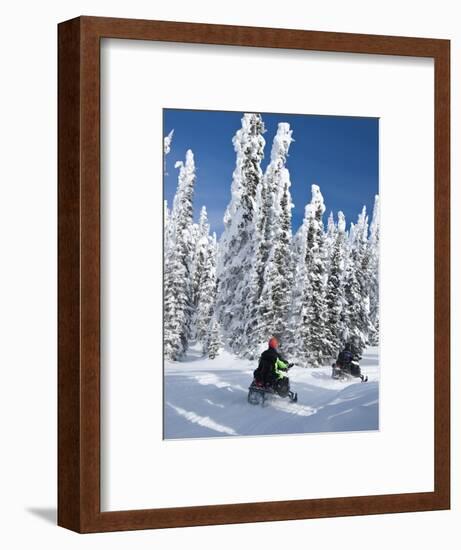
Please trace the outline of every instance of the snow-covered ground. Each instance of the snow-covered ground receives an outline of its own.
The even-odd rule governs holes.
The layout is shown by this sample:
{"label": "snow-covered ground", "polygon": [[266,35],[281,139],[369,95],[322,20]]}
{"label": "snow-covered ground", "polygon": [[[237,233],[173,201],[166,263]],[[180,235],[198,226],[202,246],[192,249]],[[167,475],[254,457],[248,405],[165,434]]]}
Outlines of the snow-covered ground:
{"label": "snow-covered ground", "polygon": [[165,362],[164,376],[164,435],[166,439],[279,434],[375,430],[379,429],[379,379],[378,348],[369,347],[366,351],[361,362],[362,373],[369,377],[368,383],[362,383],[357,379],[346,382],[331,379],[331,366],[315,369],[294,366],[290,371],[291,388],[298,393],[298,403],[293,403],[275,396],[269,399],[265,406],[248,404],[247,400],[248,388],[257,362],[239,359],[225,351],[214,360],[201,357],[197,350],[191,350],[183,362]]}

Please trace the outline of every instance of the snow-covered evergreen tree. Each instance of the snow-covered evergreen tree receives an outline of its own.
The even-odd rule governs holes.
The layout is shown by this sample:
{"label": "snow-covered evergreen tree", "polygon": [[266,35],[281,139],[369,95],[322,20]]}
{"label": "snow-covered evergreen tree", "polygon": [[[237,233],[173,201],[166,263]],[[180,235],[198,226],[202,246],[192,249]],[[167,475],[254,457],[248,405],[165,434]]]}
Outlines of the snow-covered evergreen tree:
{"label": "snow-covered evergreen tree", "polygon": [[350,239],[350,254],[346,268],[344,292],[345,292],[345,308],[343,318],[345,325],[345,340],[350,340],[358,351],[362,352],[368,342],[368,337],[371,330],[370,315],[370,302],[369,291],[370,287],[369,274],[368,231],[368,217],[364,206],[356,225],[351,224]]}
{"label": "snow-covered evergreen tree", "polygon": [[273,141],[271,156],[271,160],[267,168],[264,178],[265,199],[261,209],[262,229],[259,260],[263,264],[257,266],[261,268],[260,281],[261,289],[256,310],[259,322],[260,330],[253,342],[257,344],[274,334],[283,338],[287,325],[291,296],[292,273],[291,256],[291,242],[292,238],[291,223],[291,211],[293,206],[291,198],[290,188],[291,184],[289,172],[286,166],[286,162],[290,145],[292,141],[292,132],[288,123],[279,123],[277,133]]}
{"label": "snow-covered evergreen tree", "polygon": [[294,240],[294,278],[291,313],[288,326],[288,333],[287,352],[296,355],[307,362],[309,366],[321,366],[328,357],[328,351],[325,340],[326,308],[325,296],[327,272],[325,264],[323,218],[325,207],[323,197],[317,185],[312,185],[312,198],[310,204],[306,205],[304,220]]}
{"label": "snow-covered evergreen tree", "polygon": [[169,222],[171,226],[171,243],[168,255],[165,261],[164,288],[164,350],[167,357],[173,360],[180,358],[187,349],[190,332],[193,309],[191,301],[191,283],[190,279],[191,261],[194,249],[193,226],[193,199],[194,187],[196,179],[194,158],[192,151],[187,150],[185,163],[177,162],[175,167],[179,168],[178,185]]}
{"label": "snow-covered evergreen tree", "polygon": [[306,257],[307,237],[311,214],[311,204],[305,206],[305,212],[302,224],[292,239],[291,255],[292,261],[292,278],[291,301],[288,320],[283,340],[283,347],[285,355],[294,356],[302,355],[303,346],[301,342],[300,328],[303,316],[303,299],[306,291],[308,268],[306,264]]}
{"label": "snow-covered evergreen tree", "polygon": [[219,323],[215,315],[213,317],[210,324],[210,329],[206,347],[206,353],[210,359],[214,359],[220,352],[223,346]]}
{"label": "snow-covered evergreen tree", "polygon": [[304,352],[310,366],[318,367],[324,364],[329,355],[325,340],[325,329],[327,317],[325,297],[326,269],[325,264],[323,223],[322,219],[325,209],[323,197],[318,186],[312,185],[311,213],[307,237],[306,256],[305,262],[308,267],[306,291],[303,297],[303,324],[301,328],[301,335],[304,346]]}
{"label": "snow-covered evergreen tree", "polygon": [[260,115],[248,113],[242,117],[242,127],[237,132],[233,139],[234,148],[237,155],[231,190],[231,199],[224,217],[224,231],[220,244],[218,275],[219,279],[217,309],[220,324],[229,345],[236,353],[241,353],[243,344],[252,327],[247,324],[245,305],[248,301],[254,304],[254,297],[258,293],[257,282],[252,269],[255,258],[255,247],[258,241],[256,228],[258,208],[256,199],[263,177],[261,166],[265,142],[263,137],[264,125]]}
{"label": "snow-covered evergreen tree", "polygon": [[196,307],[196,340],[202,344],[204,353],[207,353],[210,341],[210,334],[212,330],[212,322],[215,318],[214,313],[215,313],[216,293],[217,289],[216,282],[216,268],[217,246],[216,234],[207,238],[203,268]]}
{"label": "snow-covered evergreen tree", "polygon": [[369,344],[374,345],[379,345],[379,264],[380,242],[380,213],[379,196],[376,194],[374,205],[372,220],[370,226],[369,249],[369,273],[370,295],[370,312],[371,332],[369,336]]}
{"label": "snow-covered evergreen tree", "polygon": [[338,222],[331,250],[331,255],[329,261],[329,269],[326,290],[326,302],[327,318],[325,336],[326,352],[330,358],[335,358],[345,342],[344,341],[344,326],[342,320],[342,316],[344,304],[344,274],[347,250],[346,233],[346,223],[344,214],[340,211],[338,214]]}
{"label": "snow-covered evergreen tree", "polygon": [[174,349],[180,345],[180,341],[175,332],[174,322],[176,309],[176,295],[174,291],[173,252],[173,226],[171,212],[168,207],[167,201],[164,201],[164,264],[163,268],[164,276],[164,351],[167,357],[171,357]]}
{"label": "snow-covered evergreen tree", "polygon": [[[206,208],[204,205],[200,211],[199,224],[194,229],[194,233],[195,247],[193,255],[191,271],[191,282],[192,286],[191,291],[191,302],[196,312],[201,296],[202,279],[204,275],[205,263],[207,259],[209,244],[209,226]],[[195,322],[191,336],[195,340]]]}

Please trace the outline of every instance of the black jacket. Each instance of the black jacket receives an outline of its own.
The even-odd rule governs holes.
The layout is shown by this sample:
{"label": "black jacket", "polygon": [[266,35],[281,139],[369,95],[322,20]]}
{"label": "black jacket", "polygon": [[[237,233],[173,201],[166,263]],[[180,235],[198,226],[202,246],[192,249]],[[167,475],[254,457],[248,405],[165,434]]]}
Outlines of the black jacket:
{"label": "black jacket", "polygon": [[254,371],[254,375],[256,379],[265,383],[270,382],[273,376],[275,364],[278,358],[285,363],[289,363],[273,348],[269,348],[263,352],[259,360],[258,368]]}
{"label": "black jacket", "polygon": [[353,353],[349,350],[344,350],[339,353],[337,360],[337,364],[341,366],[345,366],[349,364],[350,364],[353,359]]}
{"label": "black jacket", "polygon": [[279,359],[284,362],[287,363],[289,362],[285,360],[280,353],[273,348],[269,348],[266,350],[261,354],[260,361],[269,362],[273,366],[274,366],[277,359]]}

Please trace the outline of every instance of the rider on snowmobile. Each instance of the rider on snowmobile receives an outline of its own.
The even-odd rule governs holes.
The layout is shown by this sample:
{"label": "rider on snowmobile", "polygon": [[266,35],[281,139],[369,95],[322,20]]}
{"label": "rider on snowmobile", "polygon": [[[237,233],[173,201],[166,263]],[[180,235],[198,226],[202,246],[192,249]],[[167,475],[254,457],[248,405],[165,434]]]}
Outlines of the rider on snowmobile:
{"label": "rider on snowmobile", "polygon": [[258,367],[254,372],[254,377],[257,382],[265,386],[270,386],[279,379],[284,377],[287,371],[292,365],[282,357],[278,350],[279,346],[279,340],[275,337],[271,337],[268,344],[268,349],[262,353],[259,362]]}
{"label": "rider on snowmobile", "polygon": [[361,358],[359,354],[351,342],[347,342],[344,347],[344,348],[339,354],[336,363],[343,371],[348,373],[353,376],[358,377],[364,380],[364,376],[361,374],[361,370],[358,362]]}
{"label": "rider on snowmobile", "polygon": [[345,345],[343,350],[338,354],[337,363],[341,368],[344,368],[348,366],[352,361],[354,357],[354,355],[352,349],[352,345],[349,341]]}

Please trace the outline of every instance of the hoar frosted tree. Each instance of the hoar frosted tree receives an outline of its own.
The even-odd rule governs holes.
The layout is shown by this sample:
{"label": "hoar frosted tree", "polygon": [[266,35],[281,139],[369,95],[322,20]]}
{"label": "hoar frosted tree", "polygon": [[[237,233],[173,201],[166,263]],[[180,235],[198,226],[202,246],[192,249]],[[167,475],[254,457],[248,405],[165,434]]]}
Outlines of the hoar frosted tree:
{"label": "hoar frosted tree", "polygon": [[[208,257],[209,253],[209,239],[210,241],[209,230],[210,230],[206,208],[204,205],[200,212],[200,214],[198,226],[194,226],[194,230],[195,250],[194,249],[191,271],[191,282],[192,286],[191,293],[191,301],[196,312],[198,305],[202,300],[204,292],[204,279],[206,275]],[[196,336],[196,327],[194,325],[192,335],[194,340]]]}
{"label": "hoar frosted tree", "polygon": [[247,304],[254,304],[258,291],[258,282],[253,272],[257,242],[257,231],[256,227],[258,211],[257,198],[258,190],[262,183],[263,175],[261,167],[265,146],[263,121],[259,114],[245,113],[241,121],[242,126],[233,138],[233,143],[237,156],[231,189],[231,199],[224,216],[224,231],[220,244],[218,268],[218,289],[217,308],[218,318],[229,346],[235,353],[241,353],[242,349],[253,329],[251,311]]}
{"label": "hoar frosted tree", "polygon": [[245,321],[243,338],[239,353],[249,358],[253,358],[258,354],[261,341],[266,340],[270,334],[282,333],[287,320],[291,280],[290,248],[291,244],[291,202],[289,173],[285,165],[290,145],[293,140],[289,124],[280,123],[272,145],[271,158],[261,182],[257,189],[255,207],[254,256],[249,277],[249,289],[243,313]]}
{"label": "hoar frosted tree", "polygon": [[351,341],[357,351],[361,353],[368,343],[368,338],[372,331],[372,327],[370,319],[370,276],[368,230],[368,217],[364,206],[362,211],[358,218],[357,224],[351,226],[349,242],[350,250],[346,266],[344,290],[344,308],[343,320],[345,327],[345,340]]}
{"label": "hoar frosted tree", "polygon": [[165,245],[164,288],[164,352],[167,357],[173,360],[181,358],[187,349],[190,336],[193,310],[192,305],[191,265],[194,251],[193,218],[193,201],[194,187],[196,179],[194,157],[192,151],[187,150],[185,163],[177,162],[175,166],[179,169],[178,184],[171,214],[165,215],[165,219],[169,225],[166,234],[168,241]]}
{"label": "hoar frosted tree", "polygon": [[210,359],[215,359],[220,352],[223,345],[220,326],[216,316],[213,316],[209,329],[208,337],[206,345],[206,353]]}
{"label": "hoar frosted tree", "polygon": [[330,254],[328,259],[329,263],[329,269],[326,287],[326,294],[325,298],[326,306],[326,324],[325,337],[326,355],[330,357],[335,357],[345,343],[345,327],[342,321],[342,317],[344,306],[344,280],[345,264],[347,252],[346,223],[344,214],[340,211],[338,214],[338,223],[332,228],[329,221],[329,232],[331,237]]}
{"label": "hoar frosted tree", "polygon": [[372,220],[370,226],[369,249],[369,263],[368,267],[369,273],[369,288],[370,310],[371,333],[369,336],[369,343],[375,345],[379,345],[379,323],[380,319],[379,296],[379,257],[380,235],[380,211],[379,196],[376,194],[374,205]]}
{"label": "hoar frosted tree", "polygon": [[272,144],[271,159],[264,177],[264,201],[261,206],[261,214],[260,257],[256,263],[260,269],[260,295],[255,309],[258,318],[259,332],[253,340],[256,344],[274,334],[282,338],[288,321],[292,281],[291,248],[292,233],[291,228],[291,211],[293,207],[290,190],[291,184],[289,170],[285,167],[290,146],[293,140],[292,131],[288,123],[279,123],[277,132]]}
{"label": "hoar frosted tree", "polygon": [[[211,237],[207,236],[206,248],[204,252],[204,262],[195,306],[196,310],[195,325],[196,339],[202,346],[204,354],[208,353],[210,345],[210,333],[212,330],[212,324],[215,320],[215,307],[217,286],[216,285],[216,268],[217,246],[216,236],[214,233]],[[218,332],[220,327],[217,327]]]}
{"label": "hoar frosted tree", "polygon": [[304,258],[299,259],[305,263],[305,278],[302,298],[301,321],[299,340],[300,349],[310,365],[316,367],[322,365],[328,356],[326,338],[326,306],[325,297],[326,271],[324,253],[324,233],[322,217],[325,211],[325,205],[319,186],[312,184],[312,198],[310,206],[307,210],[307,226],[305,252]]}

